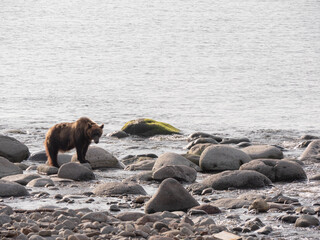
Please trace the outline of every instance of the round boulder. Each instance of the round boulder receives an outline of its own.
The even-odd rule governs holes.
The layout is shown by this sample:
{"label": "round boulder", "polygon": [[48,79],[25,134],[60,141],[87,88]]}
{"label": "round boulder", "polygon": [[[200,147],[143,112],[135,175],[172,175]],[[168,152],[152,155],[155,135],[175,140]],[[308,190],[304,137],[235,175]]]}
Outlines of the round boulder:
{"label": "round boulder", "polygon": [[121,130],[127,133],[132,135],[136,135],[144,137],[150,137],[156,135],[158,135],[179,134],[180,130],[174,127],[167,123],[155,121],[155,120],[143,118],[144,119],[139,119],[130,121],[125,124]]}
{"label": "round boulder", "polygon": [[242,149],[243,152],[247,153],[250,157],[252,159],[259,159],[263,158],[276,159],[281,159],[283,158],[283,154],[281,150],[278,148],[274,146],[266,145],[251,145],[253,146],[249,146]]}
{"label": "round boulder", "polygon": [[58,172],[58,168],[53,166],[51,166],[44,164],[40,164],[42,165],[38,165],[37,168],[37,172],[41,174],[50,175],[57,174]]}
{"label": "round boulder", "polygon": [[81,164],[70,162],[72,163],[68,163],[64,164],[59,168],[58,173],[58,177],[61,178],[69,179],[77,181],[84,181],[96,179],[94,174],[91,170],[86,167],[81,165]]}
{"label": "round boulder", "polygon": [[303,215],[301,216],[297,219],[295,223],[295,227],[306,227],[319,226],[319,219],[313,216],[307,215]]}
{"label": "round boulder", "polygon": [[180,155],[175,153],[168,152],[159,156],[159,157],[156,161],[153,168],[153,171],[155,171],[159,169],[164,166],[173,166],[182,165],[194,168],[195,170],[200,171],[201,169],[196,165],[189,160],[184,157]]}
{"label": "round boulder", "polygon": [[12,175],[21,174],[23,173],[23,170],[5,158],[0,156],[0,178],[4,178],[3,177]]}
{"label": "round boulder", "polygon": [[250,189],[261,188],[272,184],[269,178],[262,174],[258,172],[250,170],[236,170],[234,171],[225,171],[218,174],[215,174],[204,179],[201,184],[206,187],[211,187],[217,190],[226,190],[230,188],[243,189]]}
{"label": "round boulder", "polygon": [[145,204],[145,213],[151,213],[167,211],[184,211],[196,206],[200,205],[189,193],[176,179],[168,178],[163,181],[160,185],[158,190],[149,201]]}
{"label": "round boulder", "polygon": [[[89,147],[85,157],[86,159],[90,164],[92,168],[92,169],[107,168],[118,168],[123,169],[122,165],[119,162],[114,156],[107,151],[102,148],[94,146],[90,147]],[[72,162],[78,162],[77,156],[76,152],[72,157]]]}
{"label": "round boulder", "polygon": [[20,184],[13,182],[6,181],[4,180],[0,180],[0,197],[15,197],[24,196],[28,196],[29,194],[25,187]]}
{"label": "round boulder", "polygon": [[133,183],[110,182],[109,182],[108,183],[104,183],[97,186],[93,191],[94,194],[98,196],[104,196],[119,195],[128,194],[141,195],[145,195],[147,194],[143,187],[137,184]]}
{"label": "round boulder", "polygon": [[211,146],[205,149],[205,151],[201,154],[200,159],[200,166],[203,171],[215,171],[234,170],[238,170],[242,164],[249,162],[251,159],[247,154],[242,151],[232,147],[228,146],[222,146],[214,145],[216,146]]}
{"label": "round boulder", "polygon": [[288,181],[303,180],[307,178],[307,176],[305,172],[301,166],[297,163],[292,161],[285,160],[267,159],[256,159],[256,160],[249,161],[251,162],[245,164],[240,167],[240,170],[254,170],[263,174],[269,178],[272,182],[283,181]]}
{"label": "round boulder", "polygon": [[14,138],[2,135],[0,135],[0,156],[4,157],[10,161],[11,162],[20,162],[26,159],[27,159],[30,154],[28,147],[20,142]]}
{"label": "round boulder", "polygon": [[179,181],[190,183],[194,182],[196,180],[197,172],[195,169],[187,166],[181,165],[177,165],[179,166],[164,166],[155,171],[154,171],[152,176],[154,180],[161,181],[168,178],[173,178]]}
{"label": "round boulder", "polygon": [[300,160],[304,161],[308,160],[315,161],[320,161],[320,140],[313,140],[308,146],[305,150],[300,157]]}

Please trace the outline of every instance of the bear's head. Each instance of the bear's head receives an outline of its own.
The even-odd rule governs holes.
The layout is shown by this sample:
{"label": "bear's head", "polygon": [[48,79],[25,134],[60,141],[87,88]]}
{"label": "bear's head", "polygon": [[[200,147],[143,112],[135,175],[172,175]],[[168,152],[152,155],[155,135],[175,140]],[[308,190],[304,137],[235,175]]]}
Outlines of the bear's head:
{"label": "bear's head", "polygon": [[100,125],[100,126],[97,124],[93,122],[92,123],[88,123],[88,128],[87,133],[92,141],[93,139],[96,144],[99,143],[99,139],[101,136],[103,132],[103,130],[102,130],[104,126],[104,124]]}

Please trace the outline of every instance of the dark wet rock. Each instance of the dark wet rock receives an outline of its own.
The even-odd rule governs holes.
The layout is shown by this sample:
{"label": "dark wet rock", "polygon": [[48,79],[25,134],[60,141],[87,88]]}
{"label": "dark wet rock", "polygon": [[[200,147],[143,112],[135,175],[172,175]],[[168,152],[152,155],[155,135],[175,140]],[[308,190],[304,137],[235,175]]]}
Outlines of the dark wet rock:
{"label": "dark wet rock", "polygon": [[[116,168],[123,169],[123,167],[121,163],[111,154],[107,151],[102,148],[94,146],[90,146],[92,147],[89,147],[85,157],[86,159],[90,164],[92,168],[92,169],[109,168]],[[78,162],[77,156],[76,152],[72,157],[72,162]]]}
{"label": "dark wet rock", "polygon": [[199,144],[195,145],[192,147],[191,148],[188,152],[188,154],[197,155],[199,155],[199,157],[202,153],[207,147],[214,146],[214,144],[209,143],[205,143],[203,144]]}
{"label": "dark wet rock", "polygon": [[305,161],[307,160],[312,161],[320,161],[320,140],[315,140],[311,142],[305,150],[300,157],[300,160]]}
{"label": "dark wet rock", "polygon": [[311,135],[307,134],[308,135],[304,135],[299,139],[305,140],[309,140],[320,139],[320,137],[318,136]]}
{"label": "dark wet rock", "polygon": [[38,165],[37,168],[38,173],[43,174],[50,175],[57,174],[59,169],[56,167],[51,166],[44,164],[40,164],[42,165]]}
{"label": "dark wet rock", "polygon": [[309,180],[320,180],[320,174],[316,174],[318,175],[315,175],[309,178]]}
{"label": "dark wet rock", "polygon": [[311,140],[306,140],[302,142],[300,142],[297,146],[297,148],[305,148],[309,146],[309,144],[313,141]]}
{"label": "dark wet rock", "polygon": [[93,191],[93,193],[98,196],[107,196],[116,195],[131,194],[135,195],[139,194],[141,195],[145,195],[147,194],[143,188],[143,187],[137,184],[133,183],[110,182],[109,182],[98,185]]}
{"label": "dark wet rock", "polygon": [[26,159],[27,159],[30,154],[28,147],[14,138],[2,135],[0,135],[0,156],[1,156],[7,159],[11,162],[20,162]]}
{"label": "dark wet rock", "polygon": [[283,158],[283,154],[281,150],[278,148],[274,146],[266,145],[253,145],[242,149],[242,151],[249,155],[251,159],[259,159],[263,158],[274,159],[281,159]]}
{"label": "dark wet rock", "polygon": [[201,210],[208,214],[216,214],[221,213],[221,211],[218,207],[211,204],[201,204],[200,206],[196,206],[191,209],[197,210]]}
{"label": "dark wet rock", "polygon": [[248,138],[244,137],[242,138],[225,138],[219,143],[222,144],[238,144],[242,142],[250,142],[250,140]]}
{"label": "dark wet rock", "polygon": [[247,200],[242,199],[228,198],[224,198],[222,199],[216,200],[211,203],[213,205],[217,207],[222,207],[228,209],[232,209],[243,208],[245,206],[249,206],[251,202]]}
{"label": "dark wet rock", "polygon": [[131,135],[136,135],[144,137],[150,137],[156,135],[157,135],[180,134],[180,130],[166,123],[160,122],[150,119],[142,118],[144,119],[139,119],[130,121],[125,124],[121,130]]}
{"label": "dark wet rock", "polygon": [[313,216],[307,215],[303,215],[301,216],[297,219],[295,223],[295,227],[306,227],[319,226],[319,219]]}
{"label": "dark wet rock", "polygon": [[153,172],[151,171],[145,171],[140,173],[139,173],[133,176],[131,176],[123,180],[124,183],[133,182],[146,182],[151,181],[153,180],[152,176]]}
{"label": "dark wet rock", "polygon": [[126,167],[125,170],[133,171],[138,170],[152,170],[154,166],[155,162],[155,160],[153,159],[149,160],[140,161],[136,163],[131,164]]}
{"label": "dark wet rock", "polygon": [[214,145],[216,146],[211,146],[205,149],[205,151],[201,154],[200,159],[200,166],[203,171],[215,171],[234,170],[238,170],[242,164],[249,162],[251,159],[248,155],[240,150],[237,149],[229,146],[222,146]]}
{"label": "dark wet rock", "polygon": [[5,214],[1,214],[0,217],[0,226],[1,226],[7,223],[10,223],[12,220],[9,216]]}
{"label": "dark wet rock", "polygon": [[247,221],[246,221],[244,226],[248,228],[252,231],[256,231],[256,230],[260,229],[260,228],[265,226],[262,221],[258,218],[257,217],[252,219],[251,219]]}
{"label": "dark wet rock", "polygon": [[296,221],[299,217],[298,215],[291,215],[287,214],[285,215],[280,217],[280,220],[287,223],[295,223]]}
{"label": "dark wet rock", "polygon": [[197,172],[195,169],[187,166],[182,165],[178,165],[176,166],[164,166],[154,171],[152,176],[154,180],[161,181],[162,181],[167,178],[173,178],[179,181],[191,183],[195,181],[196,180]]}
{"label": "dark wet rock", "polygon": [[162,154],[156,161],[153,168],[153,171],[155,171],[159,169],[164,166],[170,166],[183,165],[194,168],[195,170],[200,171],[200,168],[189,160],[182,156],[178,154],[170,152],[169,152]]}
{"label": "dark wet rock", "polygon": [[212,135],[207,133],[201,132],[196,132],[194,133],[193,133],[189,135],[187,141],[188,139],[188,142],[194,141],[195,139],[202,138],[211,138],[217,141],[217,142],[221,142],[222,140],[222,138],[218,136]]}
{"label": "dark wet rock", "polygon": [[272,202],[279,203],[290,204],[294,203],[298,203],[299,201],[298,199],[289,197],[287,196],[285,196],[281,193],[280,193],[275,196],[271,198]]}
{"label": "dark wet rock", "polygon": [[53,186],[55,185],[53,181],[49,178],[36,178],[38,179],[34,179],[30,181],[27,185],[27,187],[38,187]]}
{"label": "dark wet rock", "polygon": [[117,131],[115,131],[107,135],[107,136],[111,137],[120,138],[118,139],[122,138],[125,138],[129,136],[125,131],[119,130]]}
{"label": "dark wet rock", "polygon": [[20,184],[14,182],[10,182],[2,180],[0,180],[0,197],[11,197],[28,196],[29,194],[25,187]]}
{"label": "dark wet rock", "polygon": [[144,216],[145,214],[141,212],[121,212],[123,213],[119,213],[116,217],[118,219],[122,221],[135,221]]}
{"label": "dark wet rock", "polygon": [[267,159],[256,159],[256,160],[249,161],[251,162],[245,164],[240,167],[240,170],[254,170],[263,174],[268,177],[271,181],[275,182],[280,181],[287,181],[304,180],[308,177],[303,169],[299,164],[292,161],[283,160]]}
{"label": "dark wet rock", "polygon": [[205,138],[201,137],[203,138],[198,138],[195,140],[194,140],[187,145],[186,148],[186,149],[190,149],[194,146],[198,144],[210,143],[211,144],[218,144],[218,143],[215,139],[211,138]]}
{"label": "dark wet rock", "polygon": [[84,166],[83,166],[80,164],[72,162],[64,164],[59,168],[58,174],[58,177],[61,178],[69,179],[77,181],[86,181],[95,179],[95,175],[94,174],[91,170]]}
{"label": "dark wet rock", "polygon": [[30,181],[34,179],[42,177],[38,174],[16,174],[18,175],[13,175],[2,178],[2,180],[11,181],[9,182],[14,182],[18,183],[22,185],[27,185]]}
{"label": "dark wet rock", "polygon": [[269,209],[269,204],[265,201],[267,200],[261,199],[256,199],[256,201],[255,199],[249,207],[249,210],[253,210],[252,209],[257,211],[258,212],[267,212]]}
{"label": "dark wet rock", "polygon": [[204,179],[201,183],[204,187],[202,190],[208,187],[212,187],[214,189],[219,190],[223,190],[231,188],[241,189],[260,188],[271,185],[273,183],[266,176],[258,172],[250,170],[236,170],[234,171],[225,171],[221,173],[210,176]]}
{"label": "dark wet rock", "polygon": [[162,211],[180,211],[187,210],[195,206],[200,205],[183,187],[176,179],[168,178],[161,183],[157,191],[150,200],[146,203],[145,208],[145,213],[152,213]]}
{"label": "dark wet rock", "polygon": [[4,214],[9,215],[13,214],[13,210],[10,206],[2,204],[0,204],[0,214]]}
{"label": "dark wet rock", "polygon": [[1,178],[12,175],[21,174],[23,173],[22,169],[21,169],[17,166],[11,162],[7,159],[3,157],[0,157],[0,178]]}
{"label": "dark wet rock", "polygon": [[182,156],[189,160],[198,166],[199,166],[199,164],[200,156],[198,155],[192,154],[188,154],[188,153],[186,154],[182,154]]}
{"label": "dark wet rock", "polygon": [[35,152],[31,154],[28,158],[28,160],[32,161],[41,162],[46,162],[47,160],[47,158],[46,151],[44,150],[36,152]]}

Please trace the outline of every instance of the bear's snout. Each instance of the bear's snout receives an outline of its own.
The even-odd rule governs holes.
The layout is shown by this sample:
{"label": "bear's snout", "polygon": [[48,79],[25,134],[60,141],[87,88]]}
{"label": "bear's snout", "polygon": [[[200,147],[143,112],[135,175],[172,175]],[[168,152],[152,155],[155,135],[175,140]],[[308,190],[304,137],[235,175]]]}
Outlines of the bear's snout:
{"label": "bear's snout", "polygon": [[97,145],[99,142],[99,137],[97,136],[93,138],[94,141]]}

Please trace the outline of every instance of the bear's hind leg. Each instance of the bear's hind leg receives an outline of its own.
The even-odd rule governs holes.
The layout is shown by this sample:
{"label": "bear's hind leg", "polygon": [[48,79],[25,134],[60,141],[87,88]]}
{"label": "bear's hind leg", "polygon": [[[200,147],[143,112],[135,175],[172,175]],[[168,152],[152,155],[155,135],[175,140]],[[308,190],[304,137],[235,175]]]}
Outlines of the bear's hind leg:
{"label": "bear's hind leg", "polygon": [[51,145],[46,145],[46,153],[48,158],[48,162],[50,166],[53,166],[59,168],[58,161],[57,162],[58,149],[56,149],[50,146]]}

